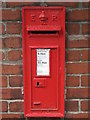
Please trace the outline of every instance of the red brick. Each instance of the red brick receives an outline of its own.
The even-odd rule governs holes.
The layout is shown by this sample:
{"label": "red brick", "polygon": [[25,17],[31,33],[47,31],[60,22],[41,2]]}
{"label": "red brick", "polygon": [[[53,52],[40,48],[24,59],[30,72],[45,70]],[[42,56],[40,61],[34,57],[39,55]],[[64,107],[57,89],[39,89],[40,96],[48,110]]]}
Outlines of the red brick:
{"label": "red brick", "polygon": [[0,37],[0,48],[4,48],[4,44],[2,39]]}
{"label": "red brick", "polygon": [[89,27],[90,29],[90,24],[82,24],[82,34],[90,34],[90,30]]}
{"label": "red brick", "polygon": [[10,110],[9,108],[10,112],[23,112],[24,110],[24,103],[22,102],[11,102],[9,105]]}
{"label": "red brick", "polygon": [[81,76],[81,86],[90,86],[90,82],[87,81],[90,79],[90,76]]}
{"label": "red brick", "polygon": [[68,75],[69,74],[78,74],[83,73],[81,74],[85,73],[83,74],[87,73],[86,74],[89,72],[90,72],[88,69],[88,67],[89,63],[87,62],[83,62],[79,63],[67,63],[66,66]]}
{"label": "red brick", "polygon": [[3,51],[0,51],[0,60],[4,60],[5,59],[5,55]]}
{"label": "red brick", "polygon": [[[79,118],[77,119],[81,120],[86,118],[88,118],[88,113],[75,113],[77,114],[70,113],[66,113],[65,118],[76,118],[74,119]],[[69,120],[71,119],[66,119]],[[81,119],[81,118],[82,118],[83,119]]]}
{"label": "red brick", "polygon": [[2,39],[0,37],[0,50],[2,47]]}
{"label": "red brick", "polygon": [[71,7],[72,8],[80,6],[79,5],[79,3],[77,2],[47,2],[48,5],[63,5],[67,7]]}
{"label": "red brick", "polygon": [[2,64],[0,64],[0,75],[2,75]]}
{"label": "red brick", "polygon": [[7,77],[5,76],[0,76],[0,82],[1,80],[0,84],[1,82],[0,87],[7,87]]}
{"label": "red brick", "polygon": [[[5,120],[6,118],[9,120],[11,118],[13,119],[18,118],[23,118],[23,115],[21,114],[16,113],[18,114],[12,114],[14,113],[10,114],[12,113],[9,114],[6,113],[2,114],[2,118],[4,119],[1,120]],[[9,119],[8,119],[8,118],[9,118]]]}
{"label": "red brick", "polygon": [[[0,9],[0,21],[2,21],[2,9]],[[2,7],[2,6],[1,5],[1,7]]]}
{"label": "red brick", "polygon": [[2,60],[6,59],[5,58],[5,55],[3,51],[2,53]]}
{"label": "red brick", "polygon": [[5,48],[20,48],[21,46],[21,38],[17,37],[9,37],[11,38],[6,38],[4,42],[5,46]]}
{"label": "red brick", "polygon": [[0,7],[2,5],[2,1],[0,1]]}
{"label": "red brick", "polygon": [[8,110],[8,103],[3,101],[1,103],[0,101],[0,106],[2,103],[2,111],[0,108],[0,112],[7,112]]}
{"label": "red brick", "polygon": [[81,59],[82,61],[85,60],[83,61],[87,60],[86,61],[90,60],[90,55],[89,57],[90,50],[82,50],[81,53]]}
{"label": "red brick", "polygon": [[6,75],[13,74],[21,74],[21,70],[20,65],[3,65],[2,68],[2,74],[8,74]]}
{"label": "red brick", "polygon": [[2,75],[2,64],[0,64],[0,75]]}
{"label": "red brick", "polygon": [[90,104],[90,101],[86,100],[88,101],[81,101],[81,111],[90,111],[90,106],[89,108]]}
{"label": "red brick", "polygon": [[66,61],[80,61],[80,51],[76,50],[70,51],[72,50],[67,50],[66,53]]}
{"label": "red brick", "polygon": [[85,10],[87,9],[83,9],[79,10],[71,10],[67,12],[67,19],[66,17],[67,21],[88,21],[89,19],[88,15],[90,11],[87,10],[89,9]]}
{"label": "red brick", "polygon": [[6,2],[6,6],[9,7],[19,7],[23,5],[23,2]]}
{"label": "red brick", "polygon": [[90,3],[88,2],[82,2],[82,6],[86,8],[90,7]]}
{"label": "red brick", "polygon": [[6,27],[7,33],[8,34],[20,34],[21,32],[21,24],[19,23],[7,23]]}
{"label": "red brick", "polygon": [[23,97],[21,91],[21,89],[2,89],[2,99],[7,100],[11,100],[12,99],[13,100],[18,99],[22,99]]}
{"label": "red brick", "polygon": [[69,87],[74,87],[79,86],[79,77],[77,76],[67,76],[66,79],[66,86]]}
{"label": "red brick", "polygon": [[75,23],[67,23],[66,26],[66,30],[69,35],[74,34],[76,35],[80,33],[80,25]]}
{"label": "red brick", "polygon": [[9,79],[10,79],[9,82],[10,86],[13,87],[21,87],[22,85],[22,77],[20,76],[10,76]]}
{"label": "red brick", "polygon": [[[2,87],[0,90],[0,98],[2,101]],[[0,105],[0,110],[2,106],[3,105]]]}
{"label": "red brick", "polygon": [[68,40],[67,43],[67,48],[88,48],[88,40]]}
{"label": "red brick", "polygon": [[20,11],[20,10],[7,9],[3,10],[2,11],[2,20],[21,20]]}
{"label": "red brick", "polygon": [[0,23],[0,34],[4,34],[5,27],[4,24]]}
{"label": "red brick", "polygon": [[83,99],[84,97],[84,99],[89,97],[90,95],[88,93],[88,89],[86,88],[69,88],[67,89],[67,93],[66,97],[69,99]]}
{"label": "red brick", "polygon": [[6,76],[2,76],[2,87],[7,87],[7,77]]}
{"label": "red brick", "polygon": [[8,60],[13,60],[11,61],[17,60],[21,60],[21,56],[22,52],[21,50],[12,50],[8,52]]}
{"label": "red brick", "polygon": [[27,5],[31,5],[35,2],[6,2],[6,6],[9,7],[21,7]]}
{"label": "red brick", "polygon": [[65,107],[66,105],[66,111],[78,111],[78,101],[66,101]]}

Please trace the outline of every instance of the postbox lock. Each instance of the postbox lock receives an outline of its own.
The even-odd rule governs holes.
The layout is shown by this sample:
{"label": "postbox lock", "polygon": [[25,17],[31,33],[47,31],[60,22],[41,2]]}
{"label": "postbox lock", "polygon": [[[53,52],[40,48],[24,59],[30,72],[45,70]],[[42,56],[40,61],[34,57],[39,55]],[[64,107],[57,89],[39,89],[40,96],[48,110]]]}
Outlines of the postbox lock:
{"label": "postbox lock", "polygon": [[39,82],[37,82],[37,86],[39,86]]}

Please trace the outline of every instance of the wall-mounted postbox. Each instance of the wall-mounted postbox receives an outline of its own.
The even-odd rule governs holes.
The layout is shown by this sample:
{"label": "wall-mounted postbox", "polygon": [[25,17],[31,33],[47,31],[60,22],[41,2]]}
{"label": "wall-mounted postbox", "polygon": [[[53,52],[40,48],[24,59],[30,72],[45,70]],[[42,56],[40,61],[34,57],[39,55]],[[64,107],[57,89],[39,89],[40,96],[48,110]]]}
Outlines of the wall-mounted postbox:
{"label": "wall-mounted postbox", "polygon": [[23,14],[23,62],[24,90],[24,113],[25,117],[64,117],[64,95],[65,75],[65,7],[23,7],[22,16]]}

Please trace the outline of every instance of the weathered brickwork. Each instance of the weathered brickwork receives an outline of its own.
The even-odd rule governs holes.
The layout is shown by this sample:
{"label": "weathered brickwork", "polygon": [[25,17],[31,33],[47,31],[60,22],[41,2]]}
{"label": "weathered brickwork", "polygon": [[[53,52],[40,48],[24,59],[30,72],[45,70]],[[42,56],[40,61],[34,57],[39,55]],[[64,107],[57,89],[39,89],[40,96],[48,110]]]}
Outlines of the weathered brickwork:
{"label": "weathered brickwork", "polygon": [[[66,7],[66,40],[65,38],[66,44],[66,56],[65,54],[66,60],[66,81],[65,79],[66,84],[65,89],[66,89],[65,98],[65,118],[88,118],[90,111],[89,107],[88,107],[90,103],[90,96],[88,87],[90,87],[89,81],[88,81],[90,77],[90,72],[88,68],[90,64],[90,58],[89,54],[90,50],[89,46],[90,36],[87,34],[90,34],[90,30],[89,28],[90,24],[88,22],[90,19],[88,15],[90,15],[90,12],[88,8],[89,4],[90,3],[75,2],[69,3],[71,2],[62,3],[49,2],[45,3],[49,6],[53,5],[65,5]],[[2,85],[0,85],[0,89],[2,89],[2,96],[0,96],[0,104],[2,101],[2,117],[5,118],[24,118],[24,110],[23,89],[23,62],[22,37],[22,7],[25,6],[38,5],[41,3],[25,2],[6,2],[2,3],[2,20],[0,21],[0,25],[2,28],[2,30],[0,30],[0,55],[3,55],[0,59],[0,61],[4,61],[2,63],[2,73],[0,76],[0,81],[2,81]],[[1,33],[2,35],[2,41],[1,38]],[[0,109],[0,113],[1,115],[1,111]]]}

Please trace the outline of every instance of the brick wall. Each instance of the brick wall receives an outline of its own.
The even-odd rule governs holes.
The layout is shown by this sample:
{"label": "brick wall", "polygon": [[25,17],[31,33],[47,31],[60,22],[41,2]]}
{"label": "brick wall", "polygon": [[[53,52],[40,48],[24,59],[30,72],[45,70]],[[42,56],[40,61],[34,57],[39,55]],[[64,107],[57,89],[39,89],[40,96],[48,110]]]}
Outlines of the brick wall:
{"label": "brick wall", "polygon": [[[55,5],[65,5],[66,7],[66,56],[66,83],[65,90],[66,88],[65,103],[65,118],[88,118],[88,110],[90,113],[90,109],[88,109],[88,107],[90,103],[90,99],[88,99],[90,96],[88,87],[90,87],[89,83],[88,82],[90,75],[89,71],[88,70],[89,61],[90,59],[88,53],[90,51],[88,41],[89,43],[90,36],[87,36],[90,32],[88,21],[90,18],[87,16],[90,14],[88,10],[88,3],[83,3],[75,2],[69,3],[71,2],[65,3],[55,3],[51,2],[53,3],[47,3],[48,6]],[[0,75],[0,82],[2,79],[2,86],[0,86],[0,89],[2,89],[2,97],[0,100],[0,105],[2,101],[2,117],[5,118],[24,118],[24,107],[23,103],[24,103],[22,91],[23,91],[23,62],[22,64],[23,57],[22,52],[23,54],[22,47],[22,6],[37,5],[41,4],[39,3],[35,3],[17,2],[5,2],[1,4],[2,8],[2,21],[0,21],[0,26],[2,27],[2,31],[0,31],[0,33],[3,36],[0,35],[0,55],[2,55],[2,58],[0,58],[0,62],[2,60],[3,61],[2,66],[2,75]],[[0,113],[1,115],[1,111],[0,109]]]}

